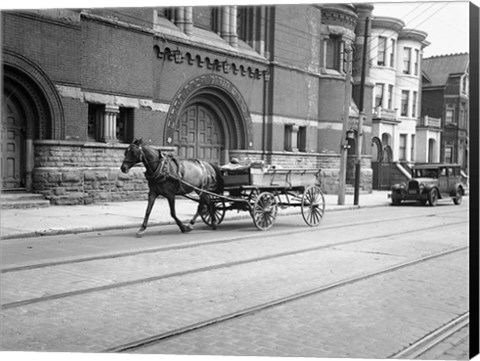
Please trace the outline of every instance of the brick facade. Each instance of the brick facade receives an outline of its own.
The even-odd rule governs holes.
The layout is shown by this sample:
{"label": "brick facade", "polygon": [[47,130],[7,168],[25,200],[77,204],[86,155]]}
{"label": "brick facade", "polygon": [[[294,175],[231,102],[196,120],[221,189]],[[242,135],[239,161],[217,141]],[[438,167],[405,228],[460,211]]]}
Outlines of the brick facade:
{"label": "brick facade", "polygon": [[[119,171],[126,143],[93,138],[88,129],[92,121],[106,125],[106,118],[119,113],[126,109],[132,120],[130,135],[175,153],[173,135],[179,128],[179,119],[190,104],[203,104],[222,129],[223,140],[222,162],[233,156],[263,160],[268,164],[284,167],[321,168],[323,189],[330,194],[338,191],[339,158],[346,76],[341,66],[334,70],[327,69],[325,62],[328,39],[338,37],[344,42],[354,43],[357,18],[355,7],[350,5],[281,5],[272,7],[258,7],[253,20],[258,32],[250,38],[236,39],[232,34],[216,33],[193,27],[186,33],[180,25],[161,16],[163,8],[16,11],[3,12],[4,52],[10,54],[4,63],[12,89],[20,83],[25,99],[30,99],[44,120],[40,124],[34,110],[26,116],[28,146],[23,159],[27,164],[25,188],[43,194],[55,204],[86,204],[94,202],[141,199],[146,197],[147,184],[141,167],[136,167],[126,176]],[[284,141],[288,127],[295,127],[294,138],[301,127],[304,138],[301,149],[287,149]],[[371,190],[371,176],[369,147],[364,147],[365,156],[362,162],[362,189]],[[371,121],[366,122],[364,143],[369,143]],[[32,69],[38,69],[38,76],[25,69],[30,62]],[[104,113],[98,120],[92,110]],[[20,82],[17,72],[27,80]],[[371,88],[365,96],[371,100]]]}

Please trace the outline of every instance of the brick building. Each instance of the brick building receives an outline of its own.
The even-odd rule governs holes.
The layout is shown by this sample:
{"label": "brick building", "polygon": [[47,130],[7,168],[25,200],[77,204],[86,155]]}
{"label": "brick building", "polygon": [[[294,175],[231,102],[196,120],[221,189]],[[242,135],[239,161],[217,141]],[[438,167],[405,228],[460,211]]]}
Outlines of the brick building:
{"label": "brick building", "polygon": [[[324,191],[333,193],[337,192],[345,97],[345,62],[351,57],[347,51],[355,43],[355,51],[361,50],[364,18],[372,14],[373,6],[364,4],[354,5],[319,4],[314,5],[240,6],[111,9],[2,11],[3,114],[2,121],[2,185],[4,190],[19,189],[44,194],[53,204],[86,204],[98,201],[127,200],[145,197],[147,188],[142,167],[135,167],[128,176],[119,171],[125,147],[135,138],[184,157],[200,158],[223,164],[233,157],[250,158],[285,167],[322,167]],[[363,146],[361,187],[368,192],[371,188],[370,146]],[[371,110],[367,106],[364,127],[365,145],[371,137]],[[357,101],[360,81],[359,72],[353,73],[353,96]],[[371,102],[373,85],[367,80],[366,103]],[[353,62],[358,66],[359,58],[353,54]],[[355,114],[350,114],[355,129]]]}
{"label": "brick building", "polygon": [[422,106],[422,115],[439,119],[442,131],[442,135],[439,158],[443,162],[461,164],[463,169],[468,175],[469,123],[469,53],[464,53],[430,57],[424,60],[422,95],[423,99]]}

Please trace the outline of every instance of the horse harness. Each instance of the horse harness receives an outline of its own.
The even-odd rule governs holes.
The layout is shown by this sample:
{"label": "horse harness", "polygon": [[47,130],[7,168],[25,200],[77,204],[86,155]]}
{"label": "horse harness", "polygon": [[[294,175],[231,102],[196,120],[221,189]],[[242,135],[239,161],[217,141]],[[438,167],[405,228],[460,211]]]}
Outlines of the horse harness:
{"label": "horse harness", "polygon": [[[142,147],[137,145],[140,152],[140,161],[146,165],[146,172],[144,173],[149,185],[157,184],[165,181],[169,179],[177,181],[181,190],[183,190],[183,186],[186,185],[195,188],[182,180],[183,168],[184,167],[174,156],[170,155],[161,156],[161,159],[148,162],[143,151]],[[202,179],[202,189],[206,187],[209,183],[211,181],[215,182],[215,175],[210,172],[202,162],[197,160],[198,163],[205,175]],[[159,163],[152,172],[147,165],[149,165],[153,163]]]}

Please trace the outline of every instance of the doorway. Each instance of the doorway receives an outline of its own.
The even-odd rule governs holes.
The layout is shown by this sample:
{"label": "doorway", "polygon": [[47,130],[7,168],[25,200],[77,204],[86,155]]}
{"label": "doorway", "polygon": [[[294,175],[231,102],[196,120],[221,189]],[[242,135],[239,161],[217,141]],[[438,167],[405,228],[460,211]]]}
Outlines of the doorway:
{"label": "doorway", "polygon": [[4,111],[2,117],[1,144],[1,153],[2,189],[21,189],[25,187],[25,125],[25,117],[20,106],[10,97],[3,96]]}
{"label": "doorway", "polygon": [[197,102],[186,107],[181,113],[179,123],[174,134],[174,145],[177,147],[179,156],[185,158],[201,159],[216,164],[221,164],[225,161],[222,156],[225,146],[224,142],[225,136],[218,116],[210,107],[205,104]]}

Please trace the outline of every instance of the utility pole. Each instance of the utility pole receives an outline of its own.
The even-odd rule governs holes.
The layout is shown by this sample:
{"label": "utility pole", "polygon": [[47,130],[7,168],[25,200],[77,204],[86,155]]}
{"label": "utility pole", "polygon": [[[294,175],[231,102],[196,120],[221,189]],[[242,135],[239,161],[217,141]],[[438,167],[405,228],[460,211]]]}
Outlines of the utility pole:
{"label": "utility pole", "polygon": [[337,205],[345,205],[346,166],[347,168],[348,143],[346,137],[347,130],[349,118],[349,114],[351,99],[351,48],[349,44],[345,43],[345,50],[344,48],[345,56],[345,70],[346,74],[345,85],[344,107],[343,112],[343,121],[340,145],[340,168],[339,179],[338,198]]}
{"label": "utility pole", "polygon": [[359,104],[359,118],[357,139],[355,172],[354,202],[354,205],[358,205],[359,201],[360,175],[361,177],[361,159],[363,135],[363,121],[365,116],[364,107],[364,99],[366,74],[367,58],[368,48],[369,26],[369,17],[367,16],[365,20],[365,29],[363,49],[362,65],[361,78],[360,97]]}

